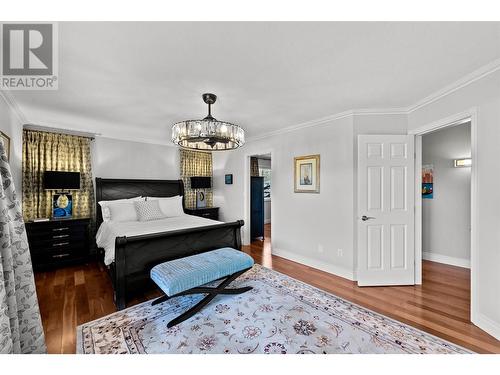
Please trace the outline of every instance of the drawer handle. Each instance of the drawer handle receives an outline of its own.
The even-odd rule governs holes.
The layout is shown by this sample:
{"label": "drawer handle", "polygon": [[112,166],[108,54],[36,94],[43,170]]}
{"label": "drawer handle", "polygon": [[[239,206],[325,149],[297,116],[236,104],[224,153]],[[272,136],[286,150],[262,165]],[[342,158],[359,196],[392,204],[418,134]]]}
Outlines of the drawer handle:
{"label": "drawer handle", "polygon": [[52,258],[61,258],[66,257],[71,255],[68,253],[64,253],[66,254],[62,254],[52,255]]}
{"label": "drawer handle", "polygon": [[60,243],[55,243],[51,245],[53,246],[60,246],[69,245],[69,242],[62,242]]}
{"label": "drawer handle", "polygon": [[68,227],[63,227],[61,228],[53,228],[52,231],[62,231],[67,230],[70,228]]}
{"label": "drawer handle", "polygon": [[209,216],[212,214],[208,213],[203,213],[202,216]]}
{"label": "drawer handle", "polygon": [[70,236],[67,234],[63,234],[65,235],[55,235],[51,238],[55,239],[60,238],[65,238]]}

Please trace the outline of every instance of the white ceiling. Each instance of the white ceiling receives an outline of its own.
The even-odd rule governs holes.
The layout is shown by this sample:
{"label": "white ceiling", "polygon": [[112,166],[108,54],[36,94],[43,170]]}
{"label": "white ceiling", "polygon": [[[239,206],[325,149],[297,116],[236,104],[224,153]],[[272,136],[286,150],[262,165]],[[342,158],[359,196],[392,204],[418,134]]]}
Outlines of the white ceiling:
{"label": "white ceiling", "polygon": [[169,144],[171,124],[180,120],[205,117],[206,107],[200,98],[203,92],[214,92],[219,98],[213,109],[213,117],[238,124],[247,130],[247,137],[254,137],[305,122],[353,109],[406,107],[492,61],[500,58],[500,23],[447,22],[443,23],[411,22],[406,23],[342,22],[316,23],[183,23],[179,22],[135,23],[87,23],[65,22],[59,24],[59,91],[15,91],[10,92],[27,121],[34,124],[93,132],[110,137]]}

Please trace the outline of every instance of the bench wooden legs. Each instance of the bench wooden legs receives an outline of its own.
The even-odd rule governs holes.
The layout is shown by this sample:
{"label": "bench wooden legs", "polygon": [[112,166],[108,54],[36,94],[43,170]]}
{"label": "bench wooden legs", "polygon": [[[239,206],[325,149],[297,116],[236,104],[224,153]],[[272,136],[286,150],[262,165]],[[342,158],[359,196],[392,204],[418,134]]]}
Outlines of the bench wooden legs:
{"label": "bench wooden legs", "polygon": [[222,279],[224,280],[216,287],[197,287],[184,291],[172,296],[165,295],[153,301],[152,305],[158,304],[175,297],[194,294],[208,294],[201,301],[168,323],[166,327],[170,328],[188,319],[198,312],[215,298],[218,294],[240,294],[248,291],[252,289],[252,287],[231,288],[226,288],[229,284],[242,274],[251,268],[248,268]]}

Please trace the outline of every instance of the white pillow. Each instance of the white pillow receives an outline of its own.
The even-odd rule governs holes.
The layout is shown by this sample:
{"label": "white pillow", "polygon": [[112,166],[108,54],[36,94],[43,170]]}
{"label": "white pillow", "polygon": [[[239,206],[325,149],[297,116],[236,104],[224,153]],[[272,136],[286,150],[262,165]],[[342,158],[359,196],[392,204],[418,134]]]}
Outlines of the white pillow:
{"label": "white pillow", "polygon": [[129,201],[130,202],[136,201],[145,200],[145,198],[141,196],[136,197],[127,199],[121,199],[106,201],[99,201],[98,203],[101,207],[102,217],[105,222],[109,221],[111,216],[110,211],[108,205],[110,204]]}
{"label": "white pillow", "polygon": [[159,220],[165,218],[165,216],[160,209],[159,200],[150,200],[148,201],[138,201],[134,202],[135,207],[139,221],[146,221]]}
{"label": "white pillow", "polygon": [[109,209],[110,215],[110,221],[118,222],[133,221],[137,221],[138,219],[137,213],[134,204],[137,201],[131,201],[127,202],[119,202],[107,204],[107,208]]}
{"label": "white pillow", "polygon": [[155,200],[159,202],[159,206],[163,214],[167,217],[174,217],[183,216],[184,212],[182,204],[182,196],[178,196],[171,197],[147,197],[146,200],[149,201],[155,201]]}

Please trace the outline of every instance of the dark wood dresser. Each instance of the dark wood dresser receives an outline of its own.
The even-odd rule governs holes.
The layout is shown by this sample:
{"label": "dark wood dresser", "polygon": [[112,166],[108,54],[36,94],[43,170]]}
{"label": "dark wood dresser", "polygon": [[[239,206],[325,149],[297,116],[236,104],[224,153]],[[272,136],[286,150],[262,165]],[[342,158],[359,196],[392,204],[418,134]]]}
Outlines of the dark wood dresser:
{"label": "dark wood dresser", "polygon": [[202,208],[194,209],[186,208],[185,211],[186,214],[202,217],[209,219],[215,220],[219,220],[219,207],[208,207],[206,208]]}
{"label": "dark wood dresser", "polygon": [[41,222],[26,222],[26,227],[31,256],[34,269],[63,265],[75,262],[88,260],[90,253],[90,218],[75,218],[69,219],[52,220]]}

